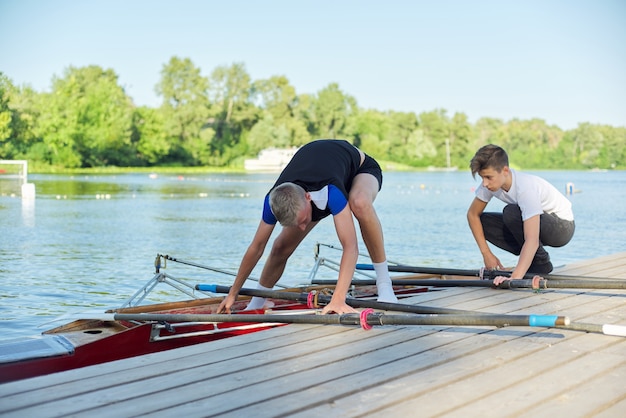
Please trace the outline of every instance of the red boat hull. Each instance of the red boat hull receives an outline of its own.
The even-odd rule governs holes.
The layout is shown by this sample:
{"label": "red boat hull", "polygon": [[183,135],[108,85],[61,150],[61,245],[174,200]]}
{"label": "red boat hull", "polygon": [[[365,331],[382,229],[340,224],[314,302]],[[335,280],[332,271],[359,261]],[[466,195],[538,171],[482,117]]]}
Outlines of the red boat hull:
{"label": "red boat hull", "polygon": [[[12,381],[64,371],[98,364],[217,340],[264,330],[286,324],[240,323],[221,323],[217,324],[203,323],[194,324],[181,328],[153,330],[153,324],[149,323],[136,324],[116,321],[112,326],[112,322],[93,320],[82,320],[89,325],[80,324],[81,330],[70,332],[57,332],[49,331],[43,334],[59,335],[73,346],[73,353],[69,353],[37,358],[27,358],[11,362],[0,363],[0,383]],[[168,310],[167,313],[210,313],[216,306],[205,306],[182,309]],[[298,304],[287,304],[279,302],[280,306],[276,306],[277,310],[307,309],[305,305]],[[261,311],[246,311],[245,313],[264,313]],[[78,342],[83,336],[90,341]],[[109,331],[112,327],[118,328],[114,331]],[[164,311],[151,311],[157,313]]]}
{"label": "red boat hull", "polygon": [[[286,324],[250,323],[239,323],[229,322],[219,323],[167,324],[139,323],[106,319],[82,319],[45,332],[40,339],[21,340],[14,343],[0,344],[0,383],[12,381],[85,367],[113,361],[217,340],[264,330]],[[114,310],[119,313],[211,314],[215,312],[222,299],[213,298],[134,307]],[[308,306],[295,302],[272,299],[274,313],[289,310],[306,310]],[[241,312],[247,304],[247,300],[238,300],[232,307],[235,312],[263,314],[262,310]],[[366,286],[359,291],[359,297],[374,295]],[[410,293],[426,289],[396,289],[396,294]]]}

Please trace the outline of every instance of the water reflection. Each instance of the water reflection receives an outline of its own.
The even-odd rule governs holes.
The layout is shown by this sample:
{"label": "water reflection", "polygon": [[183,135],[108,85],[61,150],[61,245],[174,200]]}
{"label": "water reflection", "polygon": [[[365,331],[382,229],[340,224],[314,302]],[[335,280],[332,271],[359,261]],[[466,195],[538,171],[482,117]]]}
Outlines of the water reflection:
{"label": "water reflection", "polygon": [[23,225],[31,228],[35,227],[35,198],[21,198],[21,212]]}

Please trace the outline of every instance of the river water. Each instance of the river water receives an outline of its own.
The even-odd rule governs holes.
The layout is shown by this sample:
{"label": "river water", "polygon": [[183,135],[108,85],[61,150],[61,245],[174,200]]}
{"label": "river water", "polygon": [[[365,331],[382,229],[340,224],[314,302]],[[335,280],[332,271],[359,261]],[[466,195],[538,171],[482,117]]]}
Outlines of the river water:
{"label": "river water", "polygon": [[[119,306],[154,275],[154,261],[157,254],[166,254],[179,259],[234,273],[259,221],[263,198],[277,174],[228,174],[178,175],[125,174],[121,175],[31,175],[27,180],[35,185],[35,200],[20,199],[18,181],[0,179],[0,339],[36,334],[57,324],[46,324],[59,316]],[[454,172],[386,172],[382,190],[375,204],[384,229],[388,257],[391,261],[420,266],[471,269],[481,268],[482,261],[467,224],[465,214],[478,182],[466,171]],[[567,246],[557,249],[547,248],[556,266],[614,253],[626,251],[626,172],[546,171],[537,173],[565,192],[568,183],[573,183],[575,192],[567,197],[573,202],[577,228],[574,238]],[[328,217],[307,237],[290,260],[280,285],[306,284],[313,266],[316,243],[338,246],[332,220]],[[169,262],[165,271],[194,283],[231,284],[232,276]],[[322,256],[339,261],[339,251],[322,246]],[[517,258],[494,249],[505,265],[513,266]],[[317,278],[337,278],[334,271],[322,267]],[[165,300],[172,294],[165,289],[154,293],[155,300]],[[502,205],[493,201],[487,210],[498,210]],[[265,257],[252,274],[258,278]]]}

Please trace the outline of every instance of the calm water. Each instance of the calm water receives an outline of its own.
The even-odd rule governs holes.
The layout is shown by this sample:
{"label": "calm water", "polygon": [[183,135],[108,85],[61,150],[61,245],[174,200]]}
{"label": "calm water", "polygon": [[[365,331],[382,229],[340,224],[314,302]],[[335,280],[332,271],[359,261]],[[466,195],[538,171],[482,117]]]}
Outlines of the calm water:
{"label": "calm water", "polygon": [[[19,198],[19,185],[4,180],[0,183],[0,338],[37,334],[55,324],[41,325],[61,315],[117,307],[153,276],[156,253],[167,254],[180,259],[234,272],[258,224],[263,196],[276,178],[275,174],[218,174],[190,176],[130,174],[103,176],[32,175],[28,179],[36,185],[36,200],[27,202]],[[468,172],[446,172],[392,173],[385,174],[384,187],[375,203],[384,228],[388,259],[412,265],[454,268],[480,268],[482,261],[466,222],[465,214],[477,183]],[[626,250],[626,172],[537,172],[563,191],[570,181],[579,192],[571,195],[577,223],[575,238],[563,249],[548,249],[556,266]],[[314,260],[314,247],[317,242],[338,246],[331,218],[326,219],[307,237],[288,265],[280,284],[295,285],[307,282]],[[166,271],[194,283],[231,283],[233,277],[169,262]],[[496,251],[505,265],[514,265],[516,258],[506,253]],[[322,255],[334,260],[340,259],[338,251],[322,248]],[[324,267],[317,277],[334,278],[337,274]],[[155,294],[156,300],[165,300],[170,294],[164,290]],[[501,207],[495,200],[487,208],[495,210]],[[258,278],[264,258],[252,275]]]}

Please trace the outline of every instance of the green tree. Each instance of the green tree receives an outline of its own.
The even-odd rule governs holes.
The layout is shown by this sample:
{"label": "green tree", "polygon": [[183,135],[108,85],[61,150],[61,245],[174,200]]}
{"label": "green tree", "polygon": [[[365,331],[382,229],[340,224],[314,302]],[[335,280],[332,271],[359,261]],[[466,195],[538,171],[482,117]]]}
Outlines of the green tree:
{"label": "green tree", "polygon": [[[438,109],[428,112],[424,112],[419,115],[419,123],[424,135],[424,145],[432,144],[435,148],[437,152],[435,156],[430,159],[429,164],[440,167],[446,166],[446,144],[450,139],[450,123],[445,109]],[[428,155],[426,152],[424,155]]]}
{"label": "green tree", "polygon": [[170,152],[171,146],[166,134],[165,125],[162,112],[157,109],[146,107],[140,107],[135,110],[133,117],[133,126],[135,131],[134,138],[139,156],[139,160],[148,165],[155,165],[165,160]]}
{"label": "green tree", "polygon": [[272,147],[283,148],[289,147],[291,144],[289,129],[283,124],[277,126],[272,115],[268,114],[265,118],[255,124],[251,130],[247,138],[247,141],[249,145],[249,152],[252,154],[256,154],[263,149]]}
{"label": "green tree", "polygon": [[10,95],[14,87],[10,79],[0,72],[0,158],[9,159],[13,158],[14,154],[14,140],[13,136],[14,112],[10,106]]}
{"label": "green tree", "polygon": [[600,154],[602,159],[599,163],[601,167],[614,169],[618,168],[622,169],[625,168],[626,160],[626,127],[614,127],[606,125],[602,125],[600,128],[602,131],[605,138],[605,146]]}
{"label": "green tree", "polygon": [[212,121],[211,125],[215,132],[213,144],[214,149],[221,158],[223,164],[246,153],[245,144],[242,140],[260,118],[259,108],[252,103],[253,89],[251,79],[242,63],[236,63],[230,66],[219,66],[211,74],[209,95],[212,107]]}
{"label": "green tree", "polygon": [[315,114],[317,125],[316,133],[321,137],[330,139],[335,138],[345,138],[350,137],[349,120],[350,116],[357,112],[357,105],[356,100],[352,97],[343,93],[339,88],[338,83],[332,83],[318,92],[315,104]]}
{"label": "green tree", "polygon": [[358,147],[368,154],[373,156],[378,159],[388,159],[390,151],[390,144],[387,140],[389,127],[387,116],[382,112],[375,110],[367,110],[358,113],[355,117],[354,126],[354,145]]}
{"label": "green tree", "polygon": [[317,121],[315,113],[315,109],[317,105],[317,98],[311,94],[299,94],[295,102],[293,111],[294,117],[304,128],[306,131],[306,135],[302,135],[306,140],[303,142],[294,143],[294,145],[302,145],[310,141],[311,138],[319,138],[317,127]]}
{"label": "green tree", "polygon": [[29,150],[37,140],[34,134],[33,129],[37,116],[34,104],[37,98],[37,93],[29,87],[18,87],[14,85],[10,79],[0,72],[0,159],[30,159]]}
{"label": "green tree", "polygon": [[[311,139],[304,121],[300,120],[296,117],[296,110],[298,103],[298,97],[295,89],[284,76],[275,76],[265,80],[260,80],[253,83],[254,96],[264,112],[268,113],[271,118],[265,115],[262,120],[265,125],[270,119],[277,129],[281,131],[286,130],[288,137],[288,143],[284,146],[300,146],[310,141]],[[256,147],[252,147],[255,152],[259,152]]]}
{"label": "green tree", "polygon": [[410,158],[410,164],[418,166],[425,166],[430,164],[430,163],[437,154],[437,148],[430,138],[426,136],[422,128],[417,128],[409,135],[407,146],[407,157]]}
{"label": "green tree", "polygon": [[572,162],[576,165],[588,168],[597,167],[598,157],[603,146],[605,138],[602,132],[595,126],[589,123],[581,123],[577,128],[567,132],[567,139],[562,146],[569,145],[569,149],[566,155],[570,156]]}
{"label": "green tree", "polygon": [[161,112],[161,117],[164,122],[165,132],[169,145],[169,154],[165,162],[187,165],[197,165],[210,162],[212,153],[211,143],[212,137],[211,131],[203,134],[209,120],[208,79],[202,76],[199,68],[195,66],[189,58],[181,59],[173,56],[168,63],[164,65],[161,71],[161,78],[156,87],[156,93],[162,97]]}
{"label": "green tree", "polygon": [[479,119],[474,126],[473,144],[470,143],[471,152],[471,156],[473,156],[476,150],[481,147],[488,144],[493,144],[503,146],[506,136],[506,127],[503,121],[499,119],[485,117]]}
{"label": "green tree", "polygon": [[45,152],[45,148],[40,138],[36,136],[35,132],[36,124],[39,118],[41,111],[37,104],[41,102],[41,95],[28,86],[24,86],[15,89],[11,99],[11,107],[15,110],[16,114],[13,127],[14,140],[17,148],[17,154],[15,158],[32,160],[37,162],[45,160],[41,157]]}
{"label": "green tree", "polygon": [[105,70],[97,66],[89,66],[80,68],[70,67],[66,69],[62,78],[54,77],[52,92],[41,96],[40,107],[40,114],[37,125],[37,131],[47,150],[46,157],[48,163],[69,167],[85,167],[107,165],[129,165],[134,163],[135,151],[131,142],[132,102],[119,85],[117,76],[111,69]]}
{"label": "green tree", "polygon": [[465,114],[456,112],[454,115],[450,123],[450,133],[449,146],[451,165],[464,168],[468,166],[469,161],[474,154],[473,144],[475,140],[473,136],[474,134],[473,128]]}
{"label": "green tree", "polygon": [[525,168],[538,168],[546,165],[547,157],[551,153],[550,137],[548,134],[549,128],[544,121],[539,119],[525,120],[513,119],[506,124],[507,137],[503,145],[509,155],[511,162]]}
{"label": "green tree", "polygon": [[417,161],[417,154],[416,144],[412,139],[412,134],[419,128],[417,117],[413,112],[395,112],[391,111],[386,113],[388,129],[385,135],[385,141],[388,145],[388,153],[391,160],[414,165]]}

